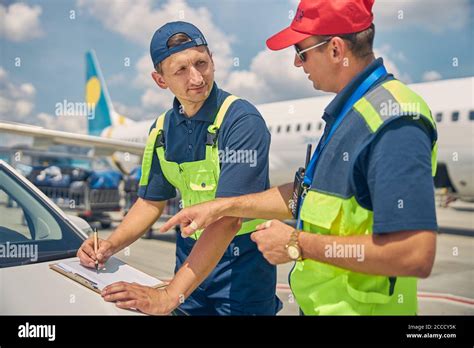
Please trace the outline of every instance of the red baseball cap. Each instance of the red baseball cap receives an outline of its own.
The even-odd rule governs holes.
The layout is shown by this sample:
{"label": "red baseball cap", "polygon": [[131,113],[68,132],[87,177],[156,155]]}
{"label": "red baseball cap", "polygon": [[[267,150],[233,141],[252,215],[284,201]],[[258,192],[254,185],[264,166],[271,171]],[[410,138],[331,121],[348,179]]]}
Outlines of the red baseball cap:
{"label": "red baseball cap", "polygon": [[373,18],[372,7],[375,0],[302,0],[299,5],[295,16],[290,26],[269,38],[266,42],[268,48],[272,50],[279,50],[295,44],[313,35],[332,35],[353,33],[365,30],[372,24]]}

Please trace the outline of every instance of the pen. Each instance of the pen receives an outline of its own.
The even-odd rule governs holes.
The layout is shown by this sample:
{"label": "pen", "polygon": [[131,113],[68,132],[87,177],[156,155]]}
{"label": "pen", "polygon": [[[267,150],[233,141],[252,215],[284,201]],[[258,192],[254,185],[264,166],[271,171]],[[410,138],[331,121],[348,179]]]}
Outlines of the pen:
{"label": "pen", "polygon": [[96,256],[95,265],[96,271],[98,274],[99,266],[99,262],[97,258],[98,244],[98,234],[97,230],[94,230],[94,252]]}

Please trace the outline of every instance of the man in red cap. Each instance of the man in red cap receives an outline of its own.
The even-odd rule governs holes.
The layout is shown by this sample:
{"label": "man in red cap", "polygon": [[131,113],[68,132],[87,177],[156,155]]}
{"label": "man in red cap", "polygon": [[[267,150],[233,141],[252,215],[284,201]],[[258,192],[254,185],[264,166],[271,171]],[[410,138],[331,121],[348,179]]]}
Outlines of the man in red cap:
{"label": "man in red cap", "polygon": [[[424,100],[386,71],[381,58],[375,59],[372,48],[374,36],[372,0],[302,0],[290,26],[267,40],[269,49],[278,50],[293,45],[296,51],[294,66],[303,68],[316,89],[338,94],[324,110],[325,130],[310,162],[296,173],[294,182],[259,193],[232,198],[222,198],[183,210],[164,225],[164,230],[180,222],[185,235],[208,225],[224,216],[273,219],[259,226],[251,237],[267,260],[274,265],[296,261],[290,277],[291,289],[303,313],[311,315],[411,315],[417,314],[417,278],[426,278],[430,273],[434,262],[437,228],[432,175],[436,172],[437,132],[430,110]],[[292,217],[297,221],[296,229],[280,221]]]}

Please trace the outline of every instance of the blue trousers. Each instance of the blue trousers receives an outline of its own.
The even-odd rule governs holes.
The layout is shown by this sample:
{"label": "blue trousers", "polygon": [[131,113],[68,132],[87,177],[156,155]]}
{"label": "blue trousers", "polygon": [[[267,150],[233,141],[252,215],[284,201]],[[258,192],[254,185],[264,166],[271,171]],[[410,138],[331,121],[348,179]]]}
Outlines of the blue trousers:
{"label": "blue trousers", "polygon": [[[191,294],[179,308],[190,315],[275,315],[282,308],[282,304],[276,295],[276,267],[266,261],[254,242],[250,238],[250,233],[234,238],[216,267],[200,286]],[[185,261],[190,253],[196,241],[191,238],[183,238],[178,234],[177,239],[175,273]]]}

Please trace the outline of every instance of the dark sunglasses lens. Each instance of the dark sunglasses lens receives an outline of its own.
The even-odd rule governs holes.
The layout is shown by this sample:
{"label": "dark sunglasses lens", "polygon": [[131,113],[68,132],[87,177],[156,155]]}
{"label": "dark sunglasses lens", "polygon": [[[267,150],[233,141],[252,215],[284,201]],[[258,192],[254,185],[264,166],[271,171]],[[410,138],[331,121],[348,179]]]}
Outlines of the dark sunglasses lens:
{"label": "dark sunglasses lens", "polygon": [[300,53],[300,51],[296,45],[294,46],[296,53],[296,54],[300,60],[304,62],[305,60],[305,58],[304,53]]}

